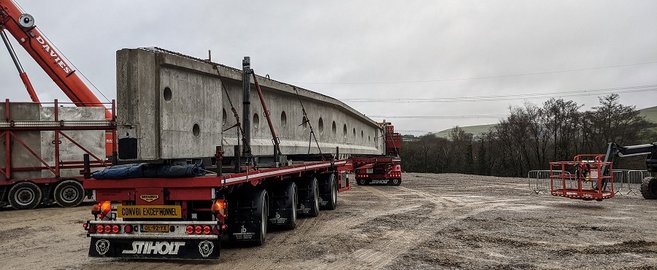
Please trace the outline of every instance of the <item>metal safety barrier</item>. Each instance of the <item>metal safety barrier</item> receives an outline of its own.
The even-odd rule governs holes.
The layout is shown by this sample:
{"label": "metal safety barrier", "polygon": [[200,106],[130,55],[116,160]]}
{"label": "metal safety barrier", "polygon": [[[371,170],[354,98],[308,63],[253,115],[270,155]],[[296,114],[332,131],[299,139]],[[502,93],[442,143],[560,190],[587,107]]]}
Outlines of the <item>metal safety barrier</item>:
{"label": "metal safety barrier", "polygon": [[[626,195],[633,194],[637,195],[640,194],[640,187],[643,179],[650,176],[650,173],[646,170],[613,169],[613,175],[615,184],[614,189],[616,195]],[[529,189],[532,193],[537,194],[545,193],[550,194],[550,170],[530,170],[527,175]],[[573,182],[567,181],[565,188],[576,185],[576,181]],[[565,178],[570,179],[570,176]],[[569,174],[571,173],[567,172],[565,173]]]}
{"label": "metal safety barrier", "polygon": [[622,191],[623,188],[622,183],[627,181],[627,174],[628,170],[624,169],[614,169],[613,172],[613,178],[615,183],[614,188],[616,195],[622,195],[621,191]]}
{"label": "metal safety barrier", "polygon": [[550,189],[550,170],[530,170],[527,177],[528,179],[529,188],[532,192],[536,194],[545,193],[549,193]]}
{"label": "metal safety barrier", "polygon": [[627,177],[625,182],[623,182],[625,195],[626,194],[637,194],[637,196],[640,192],[640,187],[643,179],[650,176],[650,173],[646,170],[628,170],[627,173]]}

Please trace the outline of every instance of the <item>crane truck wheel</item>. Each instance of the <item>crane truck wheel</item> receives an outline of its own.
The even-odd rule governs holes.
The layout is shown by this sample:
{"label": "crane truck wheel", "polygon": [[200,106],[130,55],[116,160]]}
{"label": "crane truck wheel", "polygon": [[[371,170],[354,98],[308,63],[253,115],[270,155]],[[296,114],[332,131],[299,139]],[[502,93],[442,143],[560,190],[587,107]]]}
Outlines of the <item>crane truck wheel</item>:
{"label": "crane truck wheel", "polygon": [[42,199],[42,192],[40,188],[35,184],[31,182],[19,182],[12,186],[8,193],[9,197],[9,201],[11,205],[14,209],[32,209],[36,207],[41,203]]}
{"label": "crane truck wheel", "polygon": [[298,182],[299,186],[299,204],[297,209],[299,215],[306,217],[317,217],[319,214],[319,187],[317,178],[313,176],[313,177],[304,181]]}
{"label": "crane truck wheel", "polygon": [[647,177],[642,180],[642,184],[640,189],[641,191],[642,196],[646,199],[657,199],[657,179],[653,177]]}
{"label": "crane truck wheel", "polygon": [[272,206],[269,212],[269,223],[279,228],[290,230],[296,228],[297,218],[298,192],[296,183],[291,181],[279,189],[274,190],[271,193],[271,200]]}
{"label": "crane truck wheel", "polygon": [[320,205],[320,209],[325,210],[332,210],[336,209],[337,205],[337,198],[338,188],[336,175],[335,173],[325,174],[322,178],[320,188],[321,186],[321,191],[320,196],[321,200]]}
{"label": "crane truck wheel", "polygon": [[55,187],[54,192],[54,199],[56,203],[63,207],[73,207],[79,205],[83,201],[84,197],[84,190],[81,183],[75,180],[66,180],[61,182]]}

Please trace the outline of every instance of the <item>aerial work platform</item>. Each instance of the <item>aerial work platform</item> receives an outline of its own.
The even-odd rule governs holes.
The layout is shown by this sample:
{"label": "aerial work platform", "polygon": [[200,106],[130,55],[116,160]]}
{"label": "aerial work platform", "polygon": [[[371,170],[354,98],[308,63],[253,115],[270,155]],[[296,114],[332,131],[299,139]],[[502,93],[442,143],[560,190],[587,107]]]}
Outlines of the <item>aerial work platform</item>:
{"label": "aerial work platform", "polygon": [[564,161],[550,162],[550,191],[553,196],[559,196],[574,199],[603,201],[602,200],[615,197],[613,171],[613,163],[604,161],[605,154],[582,154],[574,157],[573,161]]}

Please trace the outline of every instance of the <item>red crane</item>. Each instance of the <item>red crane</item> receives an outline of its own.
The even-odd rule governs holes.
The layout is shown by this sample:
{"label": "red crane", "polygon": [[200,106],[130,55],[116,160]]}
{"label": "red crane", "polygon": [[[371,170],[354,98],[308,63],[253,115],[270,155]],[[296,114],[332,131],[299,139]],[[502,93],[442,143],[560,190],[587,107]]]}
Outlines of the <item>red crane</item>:
{"label": "red crane", "polygon": [[[13,50],[9,42],[6,33],[2,30],[7,30],[29,54],[68,97],[77,107],[104,107],[104,105],[85,83],[80,78],[76,72],[65,59],[38,29],[32,16],[24,12],[12,0],[0,0],[0,34],[11,55],[23,82],[33,102],[40,103],[39,99]],[[112,149],[111,144],[112,140],[110,132],[107,136],[107,156],[112,155]],[[106,119],[112,119],[113,115],[110,111],[106,109]]]}

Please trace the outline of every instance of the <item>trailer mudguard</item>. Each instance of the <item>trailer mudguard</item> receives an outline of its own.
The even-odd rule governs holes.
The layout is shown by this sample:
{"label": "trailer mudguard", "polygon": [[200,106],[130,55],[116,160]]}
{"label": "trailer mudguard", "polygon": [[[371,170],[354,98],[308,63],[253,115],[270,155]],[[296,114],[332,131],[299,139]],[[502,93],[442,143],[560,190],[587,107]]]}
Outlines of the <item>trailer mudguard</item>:
{"label": "trailer mudguard", "polygon": [[221,246],[220,240],[200,239],[145,239],[123,238],[106,238],[92,237],[89,250],[89,257],[114,257],[144,259],[219,259]]}

